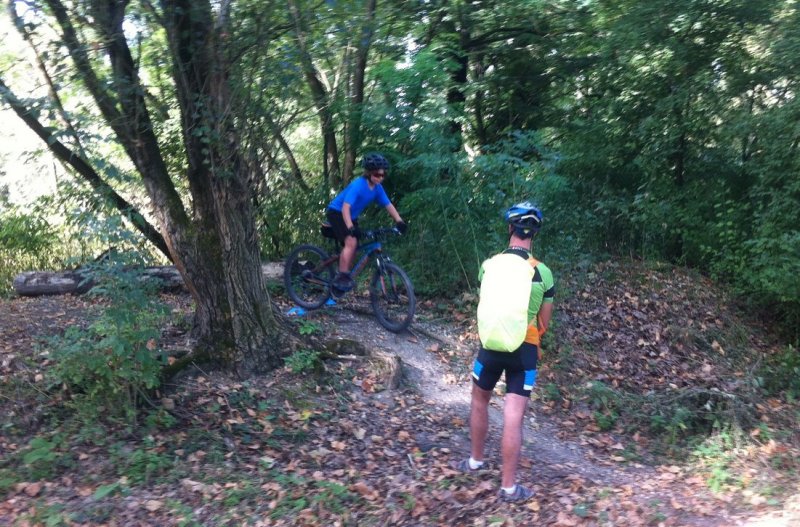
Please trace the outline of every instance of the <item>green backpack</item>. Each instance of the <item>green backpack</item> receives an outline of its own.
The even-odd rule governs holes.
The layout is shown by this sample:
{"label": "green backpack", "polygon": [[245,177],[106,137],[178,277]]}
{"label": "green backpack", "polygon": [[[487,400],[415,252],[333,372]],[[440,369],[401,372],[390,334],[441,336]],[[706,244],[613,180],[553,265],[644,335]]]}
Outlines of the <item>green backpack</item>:
{"label": "green backpack", "polygon": [[528,310],[531,288],[537,262],[534,258],[525,259],[516,254],[501,253],[485,261],[482,266],[483,270],[477,316],[479,338],[484,348],[495,351],[513,352],[524,342],[528,329]]}

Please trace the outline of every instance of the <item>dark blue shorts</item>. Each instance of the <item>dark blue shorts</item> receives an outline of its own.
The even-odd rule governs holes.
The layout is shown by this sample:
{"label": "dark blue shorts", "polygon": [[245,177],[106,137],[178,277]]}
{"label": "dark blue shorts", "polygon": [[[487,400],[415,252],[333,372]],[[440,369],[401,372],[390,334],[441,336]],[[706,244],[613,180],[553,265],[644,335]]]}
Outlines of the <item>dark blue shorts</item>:
{"label": "dark blue shorts", "polygon": [[[326,217],[331,226],[338,241],[343,243],[345,239],[349,234],[349,230],[346,225],[343,218],[342,212],[331,209],[326,209]],[[354,226],[358,226],[358,222],[354,219],[352,222]]]}
{"label": "dark blue shorts", "polygon": [[488,350],[481,347],[473,366],[473,382],[482,389],[490,391],[494,389],[501,376],[505,371],[506,393],[514,393],[528,398],[535,384],[537,375],[538,348],[535,344],[523,343],[515,352],[500,352]]}

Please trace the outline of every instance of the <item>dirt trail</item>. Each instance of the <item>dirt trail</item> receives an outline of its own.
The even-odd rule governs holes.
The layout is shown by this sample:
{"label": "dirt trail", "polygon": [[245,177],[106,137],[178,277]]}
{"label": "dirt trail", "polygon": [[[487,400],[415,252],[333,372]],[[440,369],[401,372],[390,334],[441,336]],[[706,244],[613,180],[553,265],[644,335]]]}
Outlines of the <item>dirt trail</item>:
{"label": "dirt trail", "polygon": [[[409,386],[421,393],[431,405],[441,407],[443,411],[463,418],[465,424],[449,445],[436,445],[449,447],[464,456],[469,455],[469,435],[468,424],[471,382],[468,368],[469,364],[448,363],[430,349],[436,345],[464,346],[456,343],[445,328],[419,324],[412,326],[409,332],[397,335],[387,331],[378,325],[375,319],[342,307],[325,309],[332,337],[355,338],[373,345],[378,349],[398,355],[404,366],[404,378]],[[532,404],[526,417],[524,436],[523,457],[531,460],[531,469],[530,479],[543,482],[577,476],[585,480],[587,486],[603,488],[616,488],[633,484],[638,480],[655,478],[658,474],[651,468],[641,466],[631,469],[596,464],[588,455],[585,448],[578,443],[558,438],[558,423],[536,410],[536,405]],[[498,446],[502,427],[502,397],[494,396],[490,408],[490,426],[487,457],[500,466]],[[718,525],[713,523],[694,523],[694,525]]]}
{"label": "dirt trail", "polygon": [[[387,331],[378,325],[374,318],[341,308],[328,310],[331,315],[332,336],[351,337],[358,335],[361,341],[368,341],[378,349],[398,355],[403,363],[406,383],[420,392],[431,405],[442,407],[444,411],[468,420],[471,383],[467,364],[449,364],[429,349],[437,345],[458,345],[445,328],[419,324],[414,325],[409,332],[397,335]],[[605,485],[630,484],[639,474],[598,465],[588,458],[582,446],[573,442],[561,440],[556,437],[557,424],[543,414],[536,412],[536,406],[532,404],[526,417],[524,454],[533,460],[537,477],[557,477],[565,474],[556,466],[568,467],[571,474],[578,474],[598,484]],[[502,430],[502,397],[494,396],[490,408],[490,436],[496,439]],[[461,450],[465,455],[469,454],[468,429],[465,425],[453,446]]]}
{"label": "dirt trail", "polygon": [[[609,494],[611,500],[618,496],[624,501],[638,505],[643,514],[651,507],[658,507],[658,513],[643,523],[657,525],[679,525],[699,527],[746,526],[762,525],[767,519],[773,527],[789,527],[791,520],[747,517],[732,510],[731,504],[722,503],[699,481],[683,481],[689,477],[681,474],[676,476],[662,468],[638,464],[621,464],[575,441],[559,437],[564,425],[556,418],[538,411],[535,401],[530,407],[526,417],[522,464],[519,479],[541,485],[569,480],[591,500]],[[439,438],[434,446],[452,448],[455,457],[469,455],[469,434],[468,425],[471,381],[469,375],[470,359],[445,360],[442,353],[434,352],[434,348],[457,347],[465,355],[469,347],[458,342],[448,328],[416,322],[409,331],[398,335],[385,330],[362,308],[354,309],[346,304],[309,314],[310,319],[324,322],[331,337],[354,338],[369,346],[398,355],[403,363],[404,382],[423,396],[428,403],[464,420],[464,424],[445,446]],[[502,427],[502,397],[494,396],[490,408],[490,425],[487,458],[499,466],[500,460],[498,445]],[[681,505],[690,501],[701,506],[689,511]],[[664,478],[671,478],[671,484],[665,485]],[[661,517],[666,521],[654,521]]]}

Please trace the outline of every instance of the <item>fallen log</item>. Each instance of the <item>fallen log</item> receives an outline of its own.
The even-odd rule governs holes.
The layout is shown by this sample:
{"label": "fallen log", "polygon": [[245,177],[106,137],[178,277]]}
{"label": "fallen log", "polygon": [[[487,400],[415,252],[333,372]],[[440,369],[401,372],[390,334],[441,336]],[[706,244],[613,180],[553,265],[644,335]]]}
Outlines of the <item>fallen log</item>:
{"label": "fallen log", "polygon": [[[84,294],[96,285],[89,270],[84,269],[65,271],[32,271],[20,273],[14,278],[12,285],[16,293],[21,296],[38,296],[72,294],[77,295]],[[160,290],[166,292],[173,292],[185,289],[182,277],[174,266],[152,266],[141,269],[142,280],[158,280]],[[265,280],[280,280],[283,272],[283,263],[264,263],[262,269]]]}

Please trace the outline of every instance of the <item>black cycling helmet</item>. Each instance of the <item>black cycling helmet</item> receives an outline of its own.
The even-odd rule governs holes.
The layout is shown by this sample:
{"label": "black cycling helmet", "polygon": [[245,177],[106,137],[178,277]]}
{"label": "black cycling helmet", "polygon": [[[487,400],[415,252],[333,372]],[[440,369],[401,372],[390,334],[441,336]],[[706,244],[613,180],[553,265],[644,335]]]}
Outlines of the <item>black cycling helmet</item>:
{"label": "black cycling helmet", "polygon": [[507,209],[504,215],[505,221],[513,227],[516,235],[522,238],[526,238],[531,237],[539,231],[543,220],[543,216],[539,208],[529,201],[525,201],[516,204]]}
{"label": "black cycling helmet", "polygon": [[388,170],[390,167],[388,160],[382,155],[378,153],[368,153],[362,158],[361,166],[367,171],[379,170],[381,169]]}

